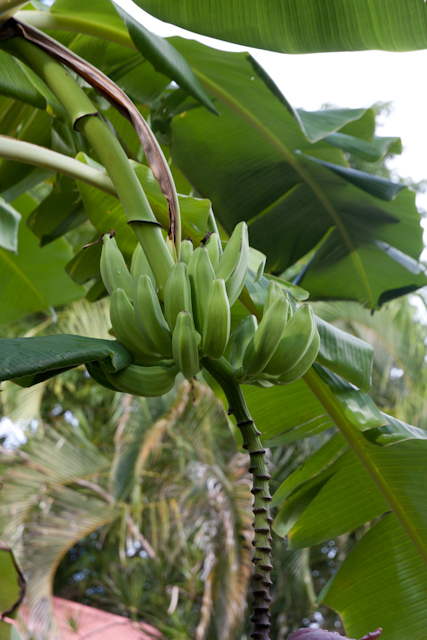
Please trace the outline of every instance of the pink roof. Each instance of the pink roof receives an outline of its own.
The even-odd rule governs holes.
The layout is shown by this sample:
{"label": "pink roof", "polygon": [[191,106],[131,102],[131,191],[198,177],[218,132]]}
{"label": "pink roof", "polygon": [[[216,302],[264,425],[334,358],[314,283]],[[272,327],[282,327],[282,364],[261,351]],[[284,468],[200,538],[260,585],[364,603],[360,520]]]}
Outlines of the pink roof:
{"label": "pink roof", "polygon": [[164,638],[160,632],[153,627],[143,622],[133,622],[127,618],[58,597],[53,597],[53,603],[55,615],[63,640],[151,640]]}

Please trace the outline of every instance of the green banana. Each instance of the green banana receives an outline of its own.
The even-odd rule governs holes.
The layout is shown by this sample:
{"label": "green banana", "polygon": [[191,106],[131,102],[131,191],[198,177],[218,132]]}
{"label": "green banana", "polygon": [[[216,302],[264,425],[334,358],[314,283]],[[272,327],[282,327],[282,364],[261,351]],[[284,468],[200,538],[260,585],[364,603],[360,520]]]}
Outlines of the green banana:
{"label": "green banana", "polygon": [[230,307],[225,285],[224,280],[216,277],[211,283],[205,311],[205,315],[202,336],[204,353],[209,357],[215,360],[219,359],[223,355],[229,341],[231,320]]}
{"label": "green banana", "polygon": [[183,262],[178,262],[173,265],[168,278],[165,289],[164,302],[166,319],[172,333],[174,331],[176,320],[178,315],[182,310],[192,314],[191,291],[188,275],[187,265]]}
{"label": "green banana", "polygon": [[214,270],[210,261],[209,255],[206,248],[202,247],[198,247],[194,252],[188,266],[188,275],[191,287],[192,303],[192,307],[195,325],[198,332],[202,333],[204,325],[205,313],[206,306],[211,284],[215,276]]}
{"label": "green banana", "polygon": [[[275,282],[271,282],[269,285],[266,299],[264,304],[263,311],[264,315],[273,303],[277,298],[284,297],[289,303],[289,296],[287,291],[282,288],[279,284]],[[289,318],[289,309],[288,311],[288,320]]]}
{"label": "green banana", "polygon": [[287,322],[289,302],[283,297],[278,297],[272,304],[263,317],[256,332],[247,346],[244,354],[242,366],[245,377],[252,377],[262,372],[269,361],[275,352],[284,332]]}
{"label": "green banana", "polygon": [[137,364],[150,365],[156,363],[162,358],[161,354],[154,353],[151,346],[140,331],[138,327],[133,307],[126,294],[123,289],[119,288],[112,292],[110,303],[110,317],[113,329],[116,337],[119,341],[132,355]]}
{"label": "green banana", "polygon": [[187,379],[191,379],[199,372],[200,368],[198,348],[198,339],[191,314],[187,311],[181,311],[177,317],[172,340],[173,357],[179,368],[183,374]]}
{"label": "green banana", "polygon": [[148,366],[140,366],[132,364],[127,367],[115,373],[105,373],[108,380],[117,390],[131,394],[147,397],[156,397],[164,394],[171,390],[175,382],[175,378],[179,371],[178,366],[166,366],[162,365]]}
{"label": "green banana", "polygon": [[193,253],[193,243],[191,239],[186,239],[181,242],[181,254],[180,259],[188,265],[190,260]]}
{"label": "green banana", "polygon": [[172,357],[172,335],[164,317],[162,311],[159,301],[149,276],[144,274],[140,275],[135,286],[134,301],[134,306],[136,321],[139,329],[154,351],[159,353],[165,357]]}
{"label": "green banana", "polygon": [[311,342],[305,353],[298,363],[288,371],[277,378],[279,384],[289,384],[295,381],[305,374],[312,365],[316,358],[317,357],[320,345],[320,338],[316,325],[315,327],[314,334]]}
{"label": "green banana", "polygon": [[110,296],[114,290],[119,288],[123,289],[130,300],[132,301],[133,297],[134,284],[133,279],[128,269],[123,256],[114,237],[106,233],[102,239],[103,245],[101,255],[100,265],[101,277]]}
{"label": "green banana", "polygon": [[208,252],[209,257],[214,270],[216,270],[219,262],[220,256],[220,240],[217,233],[211,233],[208,239],[204,245]]}
{"label": "green banana", "polygon": [[258,327],[258,323],[256,317],[253,315],[248,315],[240,322],[233,333],[230,348],[230,353],[229,358],[230,362],[234,368],[239,369],[242,365],[243,357],[247,346],[253,337]]}
{"label": "green banana", "polygon": [[111,390],[118,391],[109,381],[106,375],[99,362],[95,361],[93,362],[89,362],[85,364],[87,370],[91,378],[103,386]]}
{"label": "green banana", "polygon": [[265,373],[275,376],[279,376],[285,373],[294,367],[303,357],[311,343],[316,329],[316,325],[312,308],[308,305],[302,305],[290,319],[275,352],[264,369]]}
{"label": "green banana", "polygon": [[216,277],[224,279],[230,304],[232,306],[239,296],[244,286],[248,268],[249,250],[248,229],[245,222],[241,222],[235,228],[219,261],[216,271]]}
{"label": "green banana", "polygon": [[142,247],[139,243],[138,243],[134,251],[131,262],[130,272],[132,277],[136,283],[140,275],[148,275],[156,291],[157,285],[152,271]]}

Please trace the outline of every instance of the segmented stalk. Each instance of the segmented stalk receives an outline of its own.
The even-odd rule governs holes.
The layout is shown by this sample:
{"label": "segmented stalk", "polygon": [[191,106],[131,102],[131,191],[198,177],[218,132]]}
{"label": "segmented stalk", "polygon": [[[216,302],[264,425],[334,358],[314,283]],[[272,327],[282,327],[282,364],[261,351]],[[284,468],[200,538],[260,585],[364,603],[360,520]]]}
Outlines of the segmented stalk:
{"label": "segmented stalk", "polygon": [[255,534],[253,542],[255,553],[252,561],[255,566],[253,578],[253,614],[251,618],[254,627],[251,637],[255,640],[270,640],[270,606],[271,598],[269,589],[272,584],[270,573],[272,569],[271,558],[271,526],[272,520],[270,513],[269,504],[271,500],[269,485],[270,476],[268,472],[267,460],[260,439],[261,432],[257,429],[247,407],[240,385],[230,378],[230,370],[224,364],[225,360],[214,361],[205,357],[200,361],[205,368],[219,384],[225,393],[229,406],[228,413],[235,416],[237,424],[243,436],[243,447],[248,451],[251,461],[249,470],[253,475],[253,485],[251,492],[254,496],[253,510],[254,518],[253,526]]}

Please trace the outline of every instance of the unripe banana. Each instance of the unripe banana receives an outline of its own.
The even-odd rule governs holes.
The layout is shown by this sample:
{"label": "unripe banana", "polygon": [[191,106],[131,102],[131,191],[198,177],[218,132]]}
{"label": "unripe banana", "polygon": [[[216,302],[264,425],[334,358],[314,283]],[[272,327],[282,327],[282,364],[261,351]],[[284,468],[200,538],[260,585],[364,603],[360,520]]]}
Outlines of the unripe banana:
{"label": "unripe banana", "polygon": [[192,316],[188,311],[182,311],[177,315],[176,324],[173,333],[172,346],[174,359],[182,373],[187,379],[191,379],[199,372],[200,368],[198,348],[198,340]]}
{"label": "unripe banana", "polygon": [[145,275],[149,276],[155,290],[157,289],[157,285],[153,274],[141,245],[138,243],[133,254],[131,263],[130,272],[134,282],[138,282],[137,281],[140,275]]}
{"label": "unripe banana", "polygon": [[312,341],[316,330],[316,325],[312,308],[308,305],[302,305],[290,319],[274,354],[264,369],[264,372],[273,376],[279,376],[285,373],[295,366],[302,358],[306,352]]}
{"label": "unripe banana", "polygon": [[211,233],[208,239],[204,245],[208,252],[209,257],[214,270],[216,270],[219,262],[220,256],[220,240],[217,233]]}
{"label": "unripe banana", "polygon": [[[269,285],[266,299],[264,304],[263,311],[264,315],[271,306],[276,299],[282,297],[289,301],[289,296],[287,291],[282,288],[279,284],[275,282],[271,282]],[[288,310],[288,320],[290,316],[289,309]]]}
{"label": "unripe banana", "polygon": [[94,361],[95,362],[89,362],[85,364],[85,366],[91,378],[101,385],[113,391],[118,391],[109,381],[104,371],[98,362]]}
{"label": "unripe banana", "polygon": [[171,390],[174,385],[176,375],[179,371],[178,366],[165,366],[161,365],[149,366],[140,366],[131,364],[127,367],[115,373],[106,373],[109,382],[118,390],[127,393],[147,397],[156,397],[164,394]]}
{"label": "unripe banana", "polygon": [[111,295],[110,312],[110,317],[113,329],[116,337],[119,341],[132,355],[136,363],[146,365],[157,363],[162,358],[161,354],[155,353],[150,345],[139,330],[132,305],[123,289],[119,288],[114,290]]}
{"label": "unripe banana", "polygon": [[117,245],[115,238],[106,233],[102,239],[103,245],[101,255],[100,265],[101,277],[110,296],[114,290],[119,288],[123,289],[130,300],[133,300],[134,286],[133,279],[128,269],[123,256]]}
{"label": "unripe banana", "polygon": [[245,377],[252,377],[262,372],[269,361],[275,352],[285,329],[287,322],[289,303],[283,296],[276,299],[263,317],[256,332],[247,347],[244,354],[243,361],[243,370]]}
{"label": "unripe banana", "polygon": [[231,308],[239,296],[244,286],[248,268],[249,250],[248,229],[245,222],[241,222],[236,226],[226,247],[219,261],[216,273],[217,277],[224,279]]}
{"label": "unripe banana", "polygon": [[253,315],[248,315],[240,322],[233,333],[230,348],[230,354],[229,358],[230,362],[234,368],[239,369],[242,365],[244,353],[248,344],[252,339],[258,327],[258,323],[256,317]]}
{"label": "unripe banana", "polygon": [[162,311],[158,298],[148,275],[140,275],[135,286],[134,302],[134,306],[136,321],[139,329],[147,341],[154,351],[159,353],[164,357],[172,357],[172,335],[164,317]]}
{"label": "unripe banana", "polygon": [[221,358],[227,346],[230,335],[231,316],[230,311],[230,307],[224,280],[216,277],[211,283],[205,313],[204,323],[202,335],[204,353],[209,357],[215,360]]}
{"label": "unripe banana", "polygon": [[193,253],[193,243],[191,239],[186,239],[181,242],[181,255],[180,259],[188,265],[190,260]]}
{"label": "unripe banana", "polygon": [[188,266],[188,275],[191,287],[192,305],[193,315],[196,328],[198,332],[202,333],[204,325],[205,314],[205,310],[209,294],[211,284],[215,276],[214,270],[210,261],[209,255],[206,248],[199,247],[195,249]]}
{"label": "unripe banana", "polygon": [[288,371],[278,377],[278,384],[289,384],[295,381],[305,374],[312,365],[316,358],[317,357],[320,345],[320,337],[316,326],[315,329],[314,334],[310,344],[305,353],[298,363]]}
{"label": "unripe banana", "polygon": [[192,314],[191,291],[188,275],[187,266],[184,262],[178,262],[173,265],[166,284],[164,300],[165,312],[166,319],[173,334],[177,317],[182,310]]}

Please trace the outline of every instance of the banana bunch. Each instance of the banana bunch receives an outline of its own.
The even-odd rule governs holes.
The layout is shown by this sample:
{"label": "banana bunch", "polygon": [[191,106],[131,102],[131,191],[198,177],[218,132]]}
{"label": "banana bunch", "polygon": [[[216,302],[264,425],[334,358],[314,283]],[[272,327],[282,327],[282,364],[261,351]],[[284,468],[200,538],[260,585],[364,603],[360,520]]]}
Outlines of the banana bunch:
{"label": "banana bunch", "polygon": [[320,348],[320,339],[312,309],[309,305],[304,304],[293,314],[288,295],[277,283],[272,282],[269,286],[267,297],[264,306],[262,319],[258,325],[255,316],[250,315],[240,322],[232,336],[230,351],[230,361],[235,370],[234,379],[243,384],[253,384],[264,387],[289,384],[304,375],[314,362]]}
{"label": "banana bunch", "polygon": [[214,360],[222,359],[226,353],[234,371],[233,375],[238,382],[266,386],[289,383],[301,376],[313,363],[319,349],[319,338],[311,308],[304,304],[293,316],[288,294],[276,283],[270,284],[260,324],[252,314],[241,321],[230,340],[231,308],[243,289],[248,269],[249,255],[248,229],[242,221],[236,227],[223,252],[217,233],[211,234],[206,243],[194,249],[191,240],[182,241],[181,261],[172,263],[162,299],[149,263],[140,244],[135,250],[129,270],[113,235],[104,234],[100,266],[101,276],[110,297],[110,317],[115,336],[134,358],[132,364],[119,372],[101,372],[93,365],[88,368],[90,374],[106,386],[137,395],[152,397],[164,394],[173,387],[176,375],[180,372],[189,380],[197,375],[201,368],[200,359],[206,356]]}

